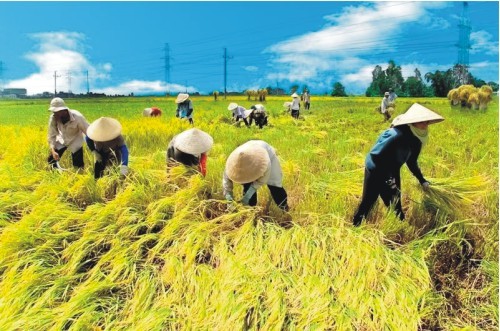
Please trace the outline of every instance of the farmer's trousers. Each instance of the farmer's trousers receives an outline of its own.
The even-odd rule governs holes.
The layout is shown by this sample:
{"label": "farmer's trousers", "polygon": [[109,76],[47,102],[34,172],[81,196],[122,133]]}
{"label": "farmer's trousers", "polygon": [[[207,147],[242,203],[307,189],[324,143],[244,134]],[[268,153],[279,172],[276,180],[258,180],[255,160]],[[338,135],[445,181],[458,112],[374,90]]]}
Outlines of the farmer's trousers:
{"label": "farmer's trousers", "polygon": [[[267,185],[270,191],[272,197],[274,201],[278,206],[281,209],[285,211],[289,211],[289,207],[287,203],[287,194],[284,188],[270,185]],[[257,192],[250,198],[249,202],[249,206],[256,206],[257,202]],[[243,193],[245,194],[250,187],[252,183],[247,183],[242,185],[245,187]]]}
{"label": "farmer's trousers", "polygon": [[398,171],[394,179],[395,179],[397,189],[393,189],[385,182],[390,179],[376,171],[371,171],[366,168],[365,169],[362,199],[353,219],[353,224],[358,227],[361,223],[363,218],[365,218],[372,208],[379,196],[381,197],[385,205],[389,207],[393,203],[395,210],[395,212],[402,221],[405,217],[402,209],[400,189],[401,185],[400,175]]}
{"label": "farmer's trousers", "polygon": [[[83,147],[80,148],[80,149],[73,153],[72,154],[72,163],[74,167],[79,168],[83,168],[84,166],[83,151]],[[54,168],[58,168],[57,162],[53,157],[51,152],[48,158],[48,164]],[[56,150],[56,151],[59,155],[60,159],[64,153],[67,149],[67,147],[63,147],[63,148]]]}

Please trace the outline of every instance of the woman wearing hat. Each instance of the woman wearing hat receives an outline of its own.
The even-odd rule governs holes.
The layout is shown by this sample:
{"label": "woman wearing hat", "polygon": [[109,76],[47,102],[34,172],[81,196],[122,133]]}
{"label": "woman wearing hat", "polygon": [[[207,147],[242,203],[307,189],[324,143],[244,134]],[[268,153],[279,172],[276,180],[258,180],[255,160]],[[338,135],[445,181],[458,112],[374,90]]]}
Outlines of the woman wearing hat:
{"label": "woman wearing hat", "polygon": [[429,183],[423,176],[417,162],[422,146],[428,141],[428,125],[444,121],[442,116],[416,103],[409,108],[407,112],[397,117],[393,122],[392,127],[381,134],[376,143],[368,154],[365,161],[365,170],[362,199],[353,219],[353,224],[358,227],[367,215],[379,196],[381,197],[386,206],[394,204],[395,211],[401,220],[405,218],[401,203],[401,192],[400,169],[404,162],[425,190],[429,187]]}
{"label": "woman wearing hat", "polygon": [[256,105],[252,105],[249,110],[246,110],[246,117],[249,118],[249,126],[251,126],[254,120],[257,127],[258,125],[261,130],[265,125],[269,124],[268,123],[268,121],[267,114],[265,108],[262,104],[258,104]]}
{"label": "woman wearing hat", "polygon": [[191,100],[189,100],[189,94],[183,93],[179,93],[175,101],[177,105],[176,116],[180,118],[180,119],[187,118],[189,121],[192,126],[194,123],[193,118],[192,120],[193,112],[193,106]]}
{"label": "woman wearing hat", "polygon": [[390,94],[389,92],[385,92],[384,94],[384,98],[382,100],[380,110],[382,114],[383,114],[385,119],[384,121],[388,121],[391,117],[391,116],[388,110],[389,106],[389,98]]}
{"label": "woman wearing hat", "polygon": [[172,161],[176,161],[187,166],[198,166],[198,170],[202,173],[203,176],[206,176],[206,169],[207,153],[211,148],[213,144],[213,138],[207,133],[198,129],[194,128],[185,131],[173,137],[168,146],[167,151],[167,165]]}
{"label": "woman wearing hat", "polygon": [[55,98],[51,100],[49,109],[52,113],[49,119],[48,137],[48,141],[50,148],[50,154],[48,158],[49,165],[56,169],[61,169],[58,162],[66,150],[69,149],[72,157],[72,163],[75,168],[83,169],[84,165],[83,150],[83,135],[86,135],[89,124],[85,118],[80,112],[68,108],[62,98]]}
{"label": "woman wearing hat", "polygon": [[257,203],[257,191],[262,185],[266,184],[270,191],[272,197],[278,207],[285,211],[290,210],[287,201],[287,194],[282,184],[282,174],[281,167],[274,148],[264,141],[260,140],[251,140],[235,149],[229,156],[227,160],[223,177],[223,185],[224,195],[227,200],[233,201],[233,182],[243,185],[243,191],[244,195],[241,202],[246,205],[255,206]]}
{"label": "woman wearing hat", "polygon": [[291,111],[291,115],[296,119],[300,118],[299,117],[300,105],[300,101],[299,96],[297,93],[293,93],[291,96],[293,99],[290,107]]}
{"label": "woman wearing hat", "polygon": [[249,124],[246,118],[247,118],[247,114],[248,112],[244,107],[240,106],[236,103],[230,103],[228,107],[228,110],[232,111],[233,119],[237,124],[241,118],[241,120],[243,120],[246,126],[249,127]]}
{"label": "woman wearing hat", "polygon": [[115,119],[107,117],[102,117],[90,124],[87,130],[88,137],[90,137],[93,141],[93,145],[89,146],[93,153],[95,158],[94,173],[95,179],[102,178],[105,168],[114,161],[116,162],[120,162],[120,172],[122,176],[126,176],[128,173],[128,160],[129,152],[122,135],[121,134],[121,124]]}

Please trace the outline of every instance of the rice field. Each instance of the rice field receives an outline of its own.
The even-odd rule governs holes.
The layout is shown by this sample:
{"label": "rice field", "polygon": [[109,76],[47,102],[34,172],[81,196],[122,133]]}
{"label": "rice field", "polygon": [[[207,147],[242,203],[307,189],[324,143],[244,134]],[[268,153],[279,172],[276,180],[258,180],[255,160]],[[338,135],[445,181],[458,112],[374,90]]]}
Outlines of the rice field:
{"label": "rice field", "polygon": [[[407,168],[402,168],[403,207],[408,220],[401,222],[379,202],[367,222],[357,229],[350,224],[362,191],[364,158],[380,133],[389,126],[375,110],[380,98],[337,98],[313,96],[310,111],[302,111],[300,120],[295,120],[282,109],[287,97],[268,97],[269,126],[262,129],[232,125],[227,105],[234,101],[246,107],[258,102],[242,98],[193,97],[195,127],[210,133],[215,140],[207,162],[208,173],[205,178],[181,166],[166,172],[166,148],[171,138],[191,126],[175,117],[174,97],[151,97],[65,100],[70,108],[79,110],[90,122],[104,115],[120,120],[130,153],[130,175],[122,180],[117,167],[96,182],[93,177],[92,155],[85,146],[85,172],[79,175],[72,170],[70,155],[65,154],[60,164],[69,171],[58,172],[47,169],[48,146],[46,141],[49,100],[0,100],[0,330],[499,330],[498,278],[498,97],[484,111],[453,109],[445,98],[413,99],[398,98],[394,116],[404,112],[415,101],[445,116],[445,122],[430,126],[430,140],[418,159],[424,176],[431,182],[431,190],[425,194]],[[252,208],[237,204],[231,209],[222,196],[222,174],[226,159],[233,149],[250,139],[263,139],[277,149],[284,174],[284,186],[289,195],[290,214],[277,209],[266,188],[260,188],[258,207]],[[142,118],[142,109],[155,106],[163,110],[162,118]],[[235,186],[235,199],[241,198],[241,187]]]}

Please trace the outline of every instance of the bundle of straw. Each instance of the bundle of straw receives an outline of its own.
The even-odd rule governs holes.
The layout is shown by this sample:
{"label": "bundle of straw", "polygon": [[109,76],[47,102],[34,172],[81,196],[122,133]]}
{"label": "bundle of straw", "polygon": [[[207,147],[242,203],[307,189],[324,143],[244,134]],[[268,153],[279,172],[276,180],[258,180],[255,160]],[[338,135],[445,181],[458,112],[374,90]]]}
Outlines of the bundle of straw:
{"label": "bundle of straw", "polygon": [[426,191],[422,202],[427,209],[438,210],[449,215],[459,215],[464,212],[480,198],[485,196],[487,192],[487,188],[489,181],[485,176],[478,175],[473,177],[463,178],[435,178],[429,179],[431,185],[427,191]]}

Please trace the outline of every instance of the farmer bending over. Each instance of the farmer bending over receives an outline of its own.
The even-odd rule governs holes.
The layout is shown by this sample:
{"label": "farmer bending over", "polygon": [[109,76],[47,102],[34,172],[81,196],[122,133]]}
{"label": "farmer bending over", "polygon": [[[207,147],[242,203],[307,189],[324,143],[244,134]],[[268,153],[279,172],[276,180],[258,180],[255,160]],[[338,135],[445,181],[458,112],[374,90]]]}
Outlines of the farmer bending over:
{"label": "farmer bending over", "polygon": [[261,129],[266,125],[268,124],[268,120],[267,115],[265,108],[262,104],[258,104],[256,105],[252,105],[249,110],[247,110],[246,114],[249,119],[249,126],[251,126],[253,121],[255,120],[255,124]]}
{"label": "farmer bending over", "polygon": [[203,176],[206,176],[206,171],[207,153],[211,148],[213,144],[213,138],[207,133],[198,129],[194,128],[185,131],[173,137],[168,146],[167,151],[167,166],[171,166],[174,161],[181,163],[189,167],[198,167],[198,169]]}
{"label": "farmer bending over", "polygon": [[109,165],[116,163],[120,164],[120,174],[125,177],[128,173],[128,160],[129,152],[125,142],[124,138],[121,134],[121,124],[115,119],[107,117],[102,117],[90,124],[87,131],[88,135],[93,141],[89,146],[94,156],[94,178],[97,179],[103,176],[105,168]]}
{"label": "farmer bending over", "polygon": [[247,120],[247,114],[249,113],[244,107],[240,106],[236,103],[230,103],[228,107],[228,110],[232,111],[233,119],[234,122],[238,123],[240,119],[241,120],[244,120],[243,121],[248,128],[250,126]]}
{"label": "farmer bending over", "polygon": [[278,207],[285,211],[290,210],[287,201],[287,194],[282,184],[283,177],[281,167],[274,148],[264,141],[260,140],[250,140],[237,148],[229,155],[223,176],[223,185],[224,195],[227,200],[233,201],[233,182],[243,185],[243,191],[244,195],[241,202],[245,205],[256,206],[257,202],[257,191],[262,185],[266,184],[270,191],[272,197]]}
{"label": "farmer bending over", "polygon": [[61,169],[58,162],[66,150],[69,149],[71,153],[73,166],[79,169],[83,169],[84,165],[83,152],[83,146],[84,134],[86,135],[89,124],[83,115],[76,110],[70,109],[66,106],[63,99],[58,97],[51,100],[49,109],[52,113],[49,119],[48,136],[48,141],[50,148],[50,154],[48,158],[49,165],[56,169]]}
{"label": "farmer bending over", "polygon": [[428,141],[428,125],[444,121],[443,117],[415,102],[407,112],[395,118],[390,129],[382,133],[366,158],[362,199],[353,219],[353,225],[359,226],[376,201],[379,195],[386,206],[394,203],[395,211],[401,220],[405,218],[401,203],[401,191],[400,168],[405,163],[424,189],[428,189],[430,184],[423,176],[417,162],[422,147]]}

